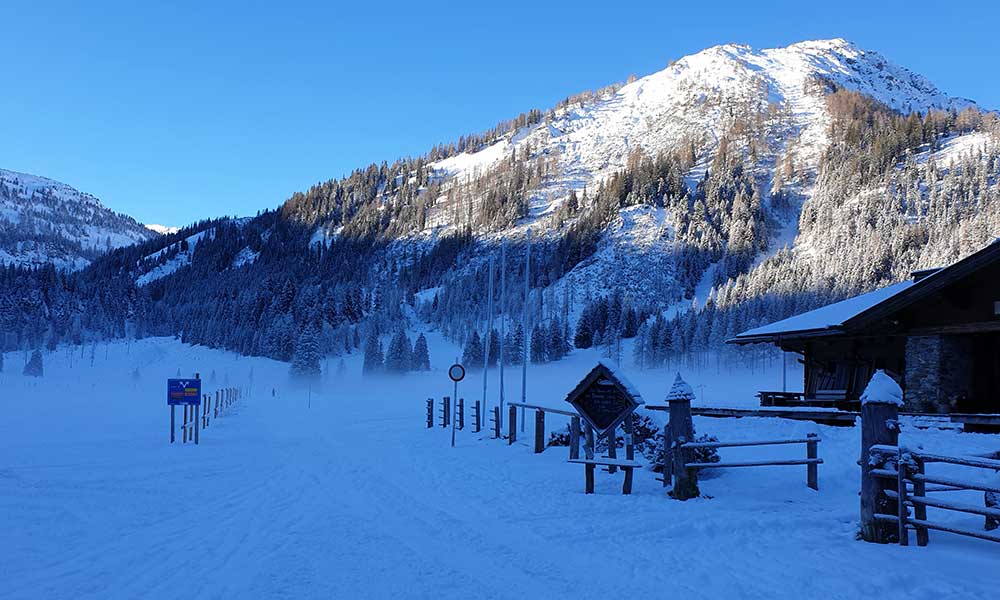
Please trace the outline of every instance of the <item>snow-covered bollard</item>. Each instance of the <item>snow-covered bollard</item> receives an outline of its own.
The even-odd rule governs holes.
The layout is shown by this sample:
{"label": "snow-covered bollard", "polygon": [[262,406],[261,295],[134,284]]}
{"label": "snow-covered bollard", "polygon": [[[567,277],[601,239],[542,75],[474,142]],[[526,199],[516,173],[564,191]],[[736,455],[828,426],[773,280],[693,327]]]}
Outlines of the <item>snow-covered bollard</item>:
{"label": "snow-covered bollard", "polygon": [[865,541],[879,543],[895,543],[899,541],[899,529],[897,524],[875,518],[877,513],[898,516],[898,503],[885,494],[885,490],[894,488],[892,480],[872,476],[871,471],[882,466],[871,458],[871,450],[875,445],[898,446],[898,411],[902,403],[902,391],[898,383],[883,371],[878,369],[872,377],[861,397],[862,408],[861,413],[862,426],[861,445],[861,490],[860,501],[861,523],[861,536]]}
{"label": "snow-covered bollard", "polygon": [[697,480],[697,470],[687,468],[687,464],[691,461],[691,452],[681,447],[685,443],[692,441],[693,435],[693,423],[691,413],[691,401],[694,396],[693,390],[678,373],[671,389],[666,398],[669,408],[669,422],[665,431],[664,447],[668,454],[664,467],[664,481],[672,474],[673,486],[669,496],[681,500],[698,497],[700,493]]}

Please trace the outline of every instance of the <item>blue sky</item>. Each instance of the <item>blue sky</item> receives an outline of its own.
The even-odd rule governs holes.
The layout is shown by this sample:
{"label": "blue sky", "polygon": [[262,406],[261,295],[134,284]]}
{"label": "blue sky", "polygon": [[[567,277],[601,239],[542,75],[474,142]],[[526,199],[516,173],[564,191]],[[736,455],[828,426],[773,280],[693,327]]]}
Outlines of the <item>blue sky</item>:
{"label": "blue sky", "polygon": [[970,98],[989,108],[1000,107],[998,9],[987,3],[851,2],[771,2],[765,8],[750,2],[567,2],[437,3],[433,2],[336,4],[323,2],[240,3],[54,2],[13,0],[0,5],[0,167],[52,177],[99,196],[108,206],[145,222],[181,225],[198,219],[229,214],[246,215],[279,204],[293,192],[373,162],[422,153],[432,145],[487,128],[532,107],[546,108],[568,95],[659,70],[672,60],[719,43],[738,42],[767,48],[805,39],[844,37],[929,77],[947,93]]}

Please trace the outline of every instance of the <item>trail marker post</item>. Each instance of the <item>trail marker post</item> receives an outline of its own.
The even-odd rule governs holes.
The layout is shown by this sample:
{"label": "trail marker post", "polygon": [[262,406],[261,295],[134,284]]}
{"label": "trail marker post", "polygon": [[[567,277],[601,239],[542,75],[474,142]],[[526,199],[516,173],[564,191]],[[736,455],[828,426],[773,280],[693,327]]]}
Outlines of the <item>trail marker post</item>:
{"label": "trail marker post", "polygon": [[[457,406],[459,399],[457,389],[459,382],[465,378],[465,368],[457,361],[449,368],[448,372],[449,378],[454,382],[454,396]],[[451,419],[451,447],[455,447],[455,435],[456,419]]]}

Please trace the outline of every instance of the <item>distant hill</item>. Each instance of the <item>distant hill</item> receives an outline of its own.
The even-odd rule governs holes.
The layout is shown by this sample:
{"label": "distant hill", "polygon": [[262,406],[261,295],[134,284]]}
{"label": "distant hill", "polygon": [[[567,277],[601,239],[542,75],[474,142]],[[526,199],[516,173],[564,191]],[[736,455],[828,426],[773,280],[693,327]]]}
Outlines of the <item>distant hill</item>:
{"label": "distant hill", "polygon": [[75,270],[85,267],[96,258],[111,249],[155,238],[159,233],[144,226],[128,216],[114,212],[102,205],[98,199],[64,184],[47,178],[0,169],[0,264],[20,266],[34,266],[52,264],[61,269]]}

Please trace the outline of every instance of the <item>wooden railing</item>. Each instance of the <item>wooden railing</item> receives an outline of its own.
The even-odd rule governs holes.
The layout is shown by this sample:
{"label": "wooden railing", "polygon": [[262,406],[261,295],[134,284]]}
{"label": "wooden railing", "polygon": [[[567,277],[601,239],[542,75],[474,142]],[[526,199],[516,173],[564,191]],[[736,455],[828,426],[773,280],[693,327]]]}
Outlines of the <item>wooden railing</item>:
{"label": "wooden railing", "polygon": [[[1000,483],[972,482],[953,478],[926,474],[926,464],[935,462],[996,471],[1000,471],[1000,460],[968,456],[949,456],[912,450],[899,446],[875,445],[870,448],[869,462],[873,467],[868,475],[891,482],[880,491],[896,507],[896,514],[876,513],[873,517],[878,521],[895,525],[899,545],[909,545],[909,530],[915,530],[918,546],[926,546],[928,542],[928,530],[936,530],[1000,543],[1000,535],[966,529],[929,520],[927,516],[927,507],[987,517],[987,526],[1000,524],[1000,506],[981,506],[927,497],[927,493],[933,491],[959,491],[972,490],[1000,494]],[[938,484],[937,488],[929,489],[927,484]]]}
{"label": "wooden railing", "polygon": [[570,459],[579,459],[580,418],[577,412],[524,403],[508,403],[509,408],[508,423],[508,444],[513,444],[516,439],[516,408],[535,411],[534,438],[534,453],[542,453],[545,448],[545,412],[570,417],[571,421],[569,428],[570,434]]}

